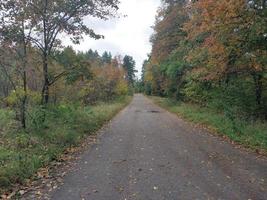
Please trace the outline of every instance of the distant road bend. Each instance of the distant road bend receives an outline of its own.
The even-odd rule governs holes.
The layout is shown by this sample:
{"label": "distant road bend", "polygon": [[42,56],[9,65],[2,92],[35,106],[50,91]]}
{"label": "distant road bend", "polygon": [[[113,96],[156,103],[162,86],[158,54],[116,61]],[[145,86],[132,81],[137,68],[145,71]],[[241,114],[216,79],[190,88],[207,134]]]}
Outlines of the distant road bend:
{"label": "distant road bend", "polygon": [[235,200],[267,200],[267,162],[265,158],[257,158],[256,154],[241,151],[219,138],[192,126],[170,113],[158,107],[142,95],[135,95],[131,104],[113,119],[99,138],[100,142],[91,149],[85,152],[78,164],[79,169],[69,173],[64,180],[64,185],[51,194],[53,200],[178,200],[208,199]]}

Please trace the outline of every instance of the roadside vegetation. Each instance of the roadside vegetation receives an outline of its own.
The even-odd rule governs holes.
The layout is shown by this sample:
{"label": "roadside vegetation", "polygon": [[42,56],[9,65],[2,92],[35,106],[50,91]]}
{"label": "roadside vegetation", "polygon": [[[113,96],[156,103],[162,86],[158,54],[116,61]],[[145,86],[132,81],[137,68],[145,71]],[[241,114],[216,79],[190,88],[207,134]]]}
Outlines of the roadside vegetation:
{"label": "roadside vegetation", "polygon": [[233,118],[226,113],[210,108],[206,107],[202,107],[196,104],[192,104],[183,102],[179,102],[173,99],[158,97],[151,97],[154,102],[159,105],[173,113],[174,113],[183,118],[194,123],[198,124],[210,129],[212,132],[217,134],[221,136],[227,136],[230,140],[256,151],[256,152],[266,154],[267,152],[267,124],[261,120],[255,121],[248,121],[243,119],[237,118]]}
{"label": "roadside vegetation", "polygon": [[[68,148],[78,145],[84,138],[93,133],[103,126],[103,124],[109,120],[121,109],[128,104],[131,98],[129,97],[122,97],[107,103],[102,102],[92,106],[82,106],[71,104],[62,104],[49,107],[49,109],[40,111],[39,109],[33,111],[32,116],[36,121],[32,120],[27,122],[28,126],[27,130],[19,130],[17,122],[14,119],[14,112],[5,110],[1,110],[1,122],[5,122],[4,128],[0,136],[1,143],[0,148],[0,192],[5,192],[16,184],[22,184],[35,173],[36,173],[39,168],[48,165],[51,161],[59,159],[59,156]],[[44,113],[46,116],[44,120],[40,121],[39,117],[43,115]]]}
{"label": "roadside vegetation", "polygon": [[0,1],[0,8],[0,130],[0,195],[5,192],[12,191],[12,187],[22,184],[42,167],[48,165],[52,160],[56,160],[67,148],[78,145],[84,138],[97,130],[129,102],[133,93],[135,74],[135,60],[130,56],[113,55],[107,51],[100,55],[97,51],[90,49],[85,52],[77,52],[70,46],[66,47],[62,46],[62,36],[70,38],[73,43],[79,44],[86,35],[96,40],[104,37],[100,34],[96,33],[84,24],[84,18],[90,16],[106,20],[117,16],[119,1],[100,0],[96,2],[86,1],[54,1],[46,0],[26,1]]}
{"label": "roadside vegetation", "polygon": [[250,1],[238,0],[209,1],[205,0],[192,1],[180,0],[176,1],[164,0],[158,12],[151,41],[153,48],[143,66],[143,73],[142,78],[138,84],[138,90],[150,95],[165,97],[170,99],[157,99],[161,104],[173,111],[181,114],[186,118],[196,122],[208,124],[222,134],[226,135],[233,140],[254,148],[266,149],[267,139],[267,45],[267,0],[254,0]]}

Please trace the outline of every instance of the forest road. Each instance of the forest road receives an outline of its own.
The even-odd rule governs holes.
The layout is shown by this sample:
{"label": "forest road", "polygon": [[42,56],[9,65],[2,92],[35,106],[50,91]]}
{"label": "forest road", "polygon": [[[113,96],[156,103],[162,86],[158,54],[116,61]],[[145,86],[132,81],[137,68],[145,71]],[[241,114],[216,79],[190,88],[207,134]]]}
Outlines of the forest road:
{"label": "forest road", "polygon": [[147,98],[141,94],[137,94],[130,105],[118,114],[106,128],[99,138],[99,144],[94,145],[91,149],[83,153],[75,171],[69,173],[64,180],[64,185],[52,193],[52,199],[57,200],[173,200],[213,199],[238,200],[267,200],[267,158],[259,158],[256,154],[247,152],[236,148],[231,144],[218,137],[213,135],[202,129],[191,125],[183,120],[155,105]]}

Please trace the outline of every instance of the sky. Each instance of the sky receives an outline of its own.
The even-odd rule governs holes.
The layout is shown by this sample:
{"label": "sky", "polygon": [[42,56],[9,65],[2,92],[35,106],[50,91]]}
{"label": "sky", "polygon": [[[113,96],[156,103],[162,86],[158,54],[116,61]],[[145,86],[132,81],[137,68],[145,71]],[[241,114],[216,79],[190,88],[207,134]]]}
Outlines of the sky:
{"label": "sky", "polygon": [[160,0],[121,0],[120,8],[119,13],[123,15],[127,15],[126,17],[122,17],[105,21],[97,19],[91,18],[84,19],[87,26],[95,30],[96,33],[104,35],[106,39],[96,40],[87,37],[78,45],[74,45],[67,39],[64,41],[65,45],[72,45],[76,51],[86,51],[90,49],[97,50],[101,54],[105,51],[110,51],[114,55],[132,55],[136,63],[136,69],[139,71],[138,76],[140,77],[143,62],[147,57],[151,50],[151,45],[149,41],[150,37],[153,32],[152,26],[154,25],[156,13],[158,8],[160,4]]}

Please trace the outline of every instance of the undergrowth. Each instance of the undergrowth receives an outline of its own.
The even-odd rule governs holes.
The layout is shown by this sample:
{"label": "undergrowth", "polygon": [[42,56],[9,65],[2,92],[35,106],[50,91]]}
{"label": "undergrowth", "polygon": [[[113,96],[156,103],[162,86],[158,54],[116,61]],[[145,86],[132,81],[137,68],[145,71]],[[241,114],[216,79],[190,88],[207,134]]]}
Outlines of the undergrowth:
{"label": "undergrowth", "polygon": [[181,102],[178,102],[168,98],[152,97],[153,101],[163,107],[172,112],[177,114],[185,119],[195,123],[201,124],[206,126],[211,129],[218,134],[227,136],[231,140],[251,149],[259,151],[267,152],[267,123],[263,121],[257,121],[247,120],[235,117],[227,110],[224,110],[224,112],[219,112],[211,108],[206,107],[202,107],[198,105]]}
{"label": "undergrowth", "polygon": [[64,104],[55,106],[51,106],[45,110],[37,107],[29,109],[30,113],[29,112],[28,128],[24,130],[19,129],[14,119],[14,112],[7,110],[0,110],[0,190],[0,194],[9,190],[16,184],[22,184],[40,168],[47,165],[52,161],[57,159],[62,154],[66,148],[78,145],[85,137],[93,133],[102,127],[104,123],[111,119],[114,115],[130,101],[131,97],[124,97],[108,103],[99,103],[93,106],[84,106]]}

